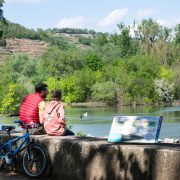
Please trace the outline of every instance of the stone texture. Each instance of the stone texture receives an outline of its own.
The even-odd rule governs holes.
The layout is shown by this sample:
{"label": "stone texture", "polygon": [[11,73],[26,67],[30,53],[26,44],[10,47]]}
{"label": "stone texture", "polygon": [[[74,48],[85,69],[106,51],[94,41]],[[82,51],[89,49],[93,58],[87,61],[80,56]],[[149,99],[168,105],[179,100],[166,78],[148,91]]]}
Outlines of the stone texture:
{"label": "stone texture", "polygon": [[34,141],[42,144],[47,150],[50,156],[51,168],[49,169],[51,173],[50,175],[50,179],[75,180],[180,180],[180,145],[168,144],[113,144],[107,143],[106,139],[91,138],[69,137],[52,137],[44,135],[45,136],[32,136]]}

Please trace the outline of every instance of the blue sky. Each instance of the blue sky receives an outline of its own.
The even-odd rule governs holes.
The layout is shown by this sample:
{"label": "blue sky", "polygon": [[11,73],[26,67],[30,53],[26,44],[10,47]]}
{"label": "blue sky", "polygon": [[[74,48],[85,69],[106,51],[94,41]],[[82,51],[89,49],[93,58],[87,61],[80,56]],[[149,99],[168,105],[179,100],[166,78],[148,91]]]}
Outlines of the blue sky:
{"label": "blue sky", "polygon": [[175,24],[180,23],[180,0],[5,0],[4,10],[4,14],[7,19],[33,29],[42,28],[44,29],[56,27],[62,28],[63,27],[70,27],[83,28],[94,29],[98,31],[110,32],[114,32],[116,28],[116,24],[122,21],[127,25],[131,25],[134,19],[140,22],[142,18],[147,18],[151,17],[162,25],[173,27]]}

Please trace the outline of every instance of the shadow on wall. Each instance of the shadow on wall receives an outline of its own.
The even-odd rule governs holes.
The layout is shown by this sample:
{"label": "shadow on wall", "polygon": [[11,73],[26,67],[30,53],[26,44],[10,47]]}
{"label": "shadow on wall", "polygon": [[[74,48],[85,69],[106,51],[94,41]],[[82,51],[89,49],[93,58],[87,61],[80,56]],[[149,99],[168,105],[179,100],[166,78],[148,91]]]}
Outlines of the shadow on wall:
{"label": "shadow on wall", "polygon": [[84,178],[82,179],[103,180],[116,180],[114,179],[121,180],[132,180],[130,179],[137,180],[148,180],[152,179],[152,170],[150,161],[147,159],[144,161],[139,162],[137,159],[138,159],[134,153],[132,153],[124,152],[127,150],[122,150],[118,145],[117,147],[110,145],[109,146],[105,145],[107,146],[91,147],[90,146],[89,154],[84,157],[83,159],[84,163],[83,162],[84,167],[83,172],[84,172],[83,176]]}
{"label": "shadow on wall", "polygon": [[71,139],[67,137],[63,139],[53,138],[46,136],[42,136],[41,138],[37,137],[33,138],[35,142],[42,144],[47,150],[49,154],[52,167],[48,170],[51,172],[50,179],[77,180],[151,180],[155,179],[160,180],[179,180],[180,174],[180,158],[179,154],[180,150],[178,145],[155,145],[121,144],[107,144],[104,139],[84,138],[73,138]]}
{"label": "shadow on wall", "polygon": [[[134,144],[136,145],[129,145],[125,144],[119,145],[108,144],[103,141],[93,141],[86,139],[86,142],[83,138],[68,139],[50,139],[45,141],[37,140],[46,147],[49,153],[52,165],[52,174],[51,179],[58,179],[56,178],[67,180],[134,180],[151,180],[155,179],[160,180],[170,180],[168,179],[178,180],[179,173],[173,173],[178,172],[179,168],[178,163],[180,159],[178,156],[180,154],[172,154],[171,155],[172,151],[167,152],[163,150],[163,154],[160,147],[144,145],[145,146]],[[171,168],[168,172],[168,165],[170,169]],[[179,160],[176,160],[177,156]]]}
{"label": "shadow on wall", "polygon": [[[127,151],[119,146],[107,144],[103,145],[98,145],[93,142],[89,142],[69,141],[64,140],[54,146],[55,151],[54,156],[50,156],[52,163],[52,177],[60,177],[67,180],[101,180],[132,180],[130,179],[137,180],[148,180],[153,179],[153,174],[152,176],[154,161],[153,156],[147,156],[144,161],[144,157],[139,163],[138,159],[142,159],[143,153],[142,151],[137,158],[134,153],[125,152]],[[49,151],[53,151],[50,145],[48,145]]]}

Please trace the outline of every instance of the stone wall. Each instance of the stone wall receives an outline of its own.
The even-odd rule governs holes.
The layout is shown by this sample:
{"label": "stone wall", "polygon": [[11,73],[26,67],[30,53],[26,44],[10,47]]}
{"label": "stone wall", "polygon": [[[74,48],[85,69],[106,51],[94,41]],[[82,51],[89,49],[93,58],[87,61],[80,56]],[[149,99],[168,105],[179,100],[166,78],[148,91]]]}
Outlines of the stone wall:
{"label": "stone wall", "polygon": [[49,165],[50,179],[54,180],[58,179],[65,180],[180,180],[180,145],[170,144],[129,144],[125,143],[117,144],[113,144],[107,143],[106,139],[95,138],[71,137],[52,137],[45,135],[37,135],[32,137],[33,141],[42,144],[47,150],[50,158],[50,162],[51,166]]}
{"label": "stone wall", "polygon": [[56,179],[69,180],[138,180],[180,180],[180,145],[166,144],[111,144],[107,143],[106,139],[85,138],[61,137],[35,136],[33,139],[38,142],[45,146],[48,151],[50,158],[52,166],[51,173],[51,178]]}

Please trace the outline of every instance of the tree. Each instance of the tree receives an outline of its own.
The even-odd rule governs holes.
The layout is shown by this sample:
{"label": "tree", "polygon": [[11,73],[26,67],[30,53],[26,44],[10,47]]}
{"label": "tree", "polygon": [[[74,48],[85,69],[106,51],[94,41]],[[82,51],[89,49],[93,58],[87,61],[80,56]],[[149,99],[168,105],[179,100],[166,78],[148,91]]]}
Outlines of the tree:
{"label": "tree", "polygon": [[52,77],[54,76],[57,78],[61,78],[62,76],[72,74],[74,71],[79,69],[83,67],[83,62],[79,53],[80,52],[75,49],[62,50],[57,47],[51,47],[44,53],[41,59],[40,64],[41,69],[41,73],[48,77]]}
{"label": "tree", "polygon": [[[46,81],[46,84],[47,82],[49,92],[52,92],[51,91],[56,89],[60,89],[60,81],[57,79],[53,77],[49,77]],[[51,98],[51,93],[49,93],[48,97],[47,98],[49,101]]]}
{"label": "tree", "polygon": [[106,33],[97,33],[96,35],[95,42],[98,46],[102,46],[106,44],[107,42],[108,44],[108,40],[107,35]]}
{"label": "tree", "polygon": [[118,87],[115,83],[108,81],[106,82],[100,83],[96,83],[92,88],[92,95],[91,95],[93,100],[96,101],[102,101],[109,105],[112,105],[117,104],[117,91]]}
{"label": "tree", "polygon": [[29,94],[28,93],[27,91],[22,84],[9,84],[8,87],[8,91],[4,95],[2,99],[0,112],[6,114],[11,115],[15,115],[19,114],[19,110],[20,104],[25,95]]}
{"label": "tree", "polygon": [[180,24],[178,24],[175,29],[176,34],[175,35],[175,41],[176,45],[180,45]]}
{"label": "tree", "polygon": [[5,21],[5,19],[3,15],[3,10],[2,9],[4,1],[5,0],[0,0],[0,21]]}
{"label": "tree", "polygon": [[142,20],[141,24],[138,25],[138,29],[136,35],[138,38],[140,40],[142,53],[146,54],[150,54],[153,44],[159,37],[159,34],[160,28],[159,24],[152,19],[151,18],[147,20]]}
{"label": "tree", "polygon": [[118,24],[117,25],[119,29],[119,32],[114,34],[114,35],[111,36],[111,40],[119,49],[121,53],[121,57],[124,57],[130,55],[132,52],[132,39],[130,35],[130,31],[129,27],[127,27],[122,23]]}
{"label": "tree", "polygon": [[6,78],[10,80],[10,81],[15,83],[22,77],[27,77],[28,79],[32,78],[37,75],[37,66],[38,64],[36,60],[28,58],[26,55],[20,55],[18,56],[10,56],[7,60],[3,67],[4,67],[4,75],[6,75]]}
{"label": "tree", "polygon": [[76,92],[77,96],[77,102],[84,102],[90,99],[91,95],[91,90],[93,85],[95,84],[96,80],[96,74],[89,68],[83,68],[83,69],[76,71],[75,72],[73,76],[74,76],[74,88]]}
{"label": "tree", "polygon": [[[0,26],[1,24],[1,20],[4,24],[5,20],[5,17],[4,19],[2,7],[3,7],[4,0],[0,0]],[[0,29],[0,40],[3,34],[3,31],[1,26]]]}
{"label": "tree", "polygon": [[102,59],[97,55],[95,54],[90,54],[92,53],[88,54],[87,54],[86,58],[85,56],[86,63],[89,68],[94,71],[99,70],[101,70],[103,65]]}

